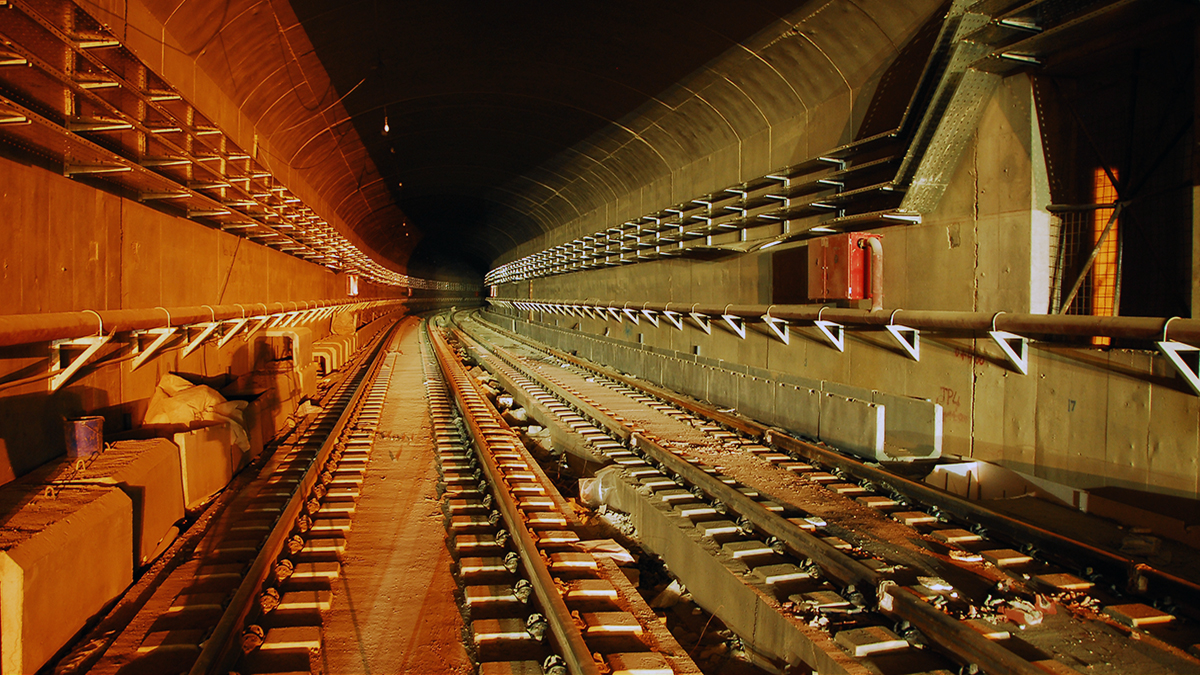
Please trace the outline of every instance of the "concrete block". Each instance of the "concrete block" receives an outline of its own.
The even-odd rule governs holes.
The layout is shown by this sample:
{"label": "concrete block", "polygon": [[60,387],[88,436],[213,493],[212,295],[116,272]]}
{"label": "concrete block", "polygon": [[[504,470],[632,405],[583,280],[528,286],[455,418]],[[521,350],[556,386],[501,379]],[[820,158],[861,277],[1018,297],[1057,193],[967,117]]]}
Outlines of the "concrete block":
{"label": "concrete block", "polygon": [[960,529],[946,529],[932,532],[930,536],[934,539],[948,545],[956,545],[966,543],[978,542],[982,540],[981,536],[966,530]]}
{"label": "concrete block", "polygon": [[472,630],[476,644],[480,645],[502,641],[532,641],[532,637],[526,630],[524,619],[483,619],[472,621]]}
{"label": "concrete block", "polygon": [[747,540],[743,541],[735,541],[723,545],[722,550],[725,554],[735,559],[768,556],[774,556],[775,552],[772,548],[763,542],[756,540]]}
{"label": "concrete block", "polygon": [[567,588],[564,598],[569,601],[600,600],[606,600],[615,602],[618,596],[618,592],[611,582],[605,579],[575,579],[567,582]]}
{"label": "concrete block", "polygon": [[819,436],[820,440],[873,461],[885,461],[889,459],[884,453],[885,407],[870,401],[827,393],[820,397]]}
{"label": "concrete block", "polygon": [[898,506],[898,501],[887,497],[872,495],[855,498],[857,502],[869,507],[882,510]]}
{"label": "concrete block", "polygon": [[610,654],[606,657],[613,675],[669,675],[675,672],[665,657],[659,652],[634,652],[628,653]]}
{"label": "concrete block", "polygon": [[313,343],[313,359],[318,365],[323,374],[327,374],[339,369],[350,359],[357,347],[357,335],[336,335]]}
{"label": "concrete block", "polygon": [[179,453],[184,501],[185,508],[190,510],[199,506],[215,493],[226,486],[236,471],[248,461],[249,454],[233,444],[233,431],[230,422],[212,424],[174,435],[174,441]]}
{"label": "concrete block", "polygon": [[1139,603],[1118,605],[1110,605],[1104,609],[1104,613],[1125,625],[1132,627],[1138,627],[1168,623],[1174,620],[1174,616],[1150,606]]}
{"label": "concrete block", "polygon": [[76,473],[65,482],[73,484],[90,483],[117,487],[129,497],[133,511],[133,555],[137,565],[145,564],[170,545],[179,531],[174,524],[184,516],[184,500],[179,449],[167,439],[121,441],[113,444],[103,452],[98,454],[84,470]]}
{"label": "concrete block", "polygon": [[755,568],[754,573],[762,583],[772,585],[801,580],[809,578],[809,574],[801,570],[796,565],[788,563],[780,563]]}
{"label": "concrete block", "polygon": [[835,636],[835,642],[847,650],[855,657],[862,657],[877,653],[901,650],[909,647],[907,641],[899,637],[886,628],[879,626],[869,627],[839,631]]}
{"label": "concrete block", "polygon": [[609,611],[606,612],[581,613],[582,620],[585,626],[584,632],[585,636],[604,635],[639,635],[644,631],[634,614],[621,611]]}
{"label": "concrete block", "polygon": [[1067,573],[1055,573],[1051,574],[1036,575],[1035,580],[1037,584],[1053,591],[1086,591],[1095,585],[1091,582]]}
{"label": "concrete block", "polygon": [[987,561],[999,567],[1014,566],[1028,563],[1032,561],[1032,557],[1017,551],[1009,549],[996,549],[981,552],[982,557]]}
{"label": "concrete block", "polygon": [[938,521],[936,517],[921,511],[905,511],[889,514],[892,518],[905,525],[912,526],[930,523]]}
{"label": "concrete block", "polygon": [[65,486],[57,488],[55,497],[45,495],[43,486],[17,482],[0,491],[0,510],[9,514],[0,532],[0,622],[3,626],[0,642],[3,673],[32,673],[39,669],[94,615],[133,581],[133,506],[128,496],[119,489],[88,486]]}
{"label": "concrete block", "polygon": [[775,385],[775,423],[804,436],[815,438],[819,438],[822,393],[815,389],[790,385]]}
{"label": "concrete block", "polygon": [[[313,359],[313,338],[311,329],[299,327],[281,329],[269,329],[262,331],[260,340],[265,340],[271,343],[271,352],[277,361],[290,354],[293,372],[299,381],[299,392],[300,398],[315,396],[318,368]],[[281,339],[287,343],[286,349],[277,344]]]}
{"label": "concrete block", "polygon": [[704,536],[709,537],[715,537],[725,535],[731,535],[740,532],[740,527],[735,523],[730,520],[718,520],[704,521],[697,524],[697,527]]}
{"label": "concrete block", "polygon": [[275,343],[277,338],[282,338],[287,342],[286,346],[272,344],[274,355],[277,360],[290,354],[293,361],[297,366],[311,363],[313,359],[313,335],[311,329],[303,327],[290,327],[266,329],[260,333],[262,339]]}
{"label": "concrete block", "polygon": [[321,631],[319,626],[302,626],[285,626],[273,628],[267,631],[264,642],[259,649],[266,652],[275,651],[302,651],[319,650],[321,646]]}
{"label": "concrete block", "polygon": [[814,609],[837,608],[849,607],[851,603],[834,591],[815,591],[813,592],[793,595],[788,598],[798,604],[805,605]]}
{"label": "concrete block", "polygon": [[872,398],[874,402],[885,406],[887,414],[884,443],[886,456],[893,461],[904,461],[916,459],[930,459],[940,457],[942,449],[943,419],[942,406],[929,400],[890,394],[874,390]]}

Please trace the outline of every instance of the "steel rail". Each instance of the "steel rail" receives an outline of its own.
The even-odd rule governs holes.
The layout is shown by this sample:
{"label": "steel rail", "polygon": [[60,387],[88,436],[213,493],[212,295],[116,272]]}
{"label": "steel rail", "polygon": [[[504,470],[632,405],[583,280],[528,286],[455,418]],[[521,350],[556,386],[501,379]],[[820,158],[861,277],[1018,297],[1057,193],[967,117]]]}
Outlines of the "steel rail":
{"label": "steel rail", "polygon": [[884,590],[880,585],[886,578],[783,517],[768,510],[756,501],[640,434],[633,434],[632,443],[649,457],[683,478],[750,521],[764,532],[779,539],[796,556],[811,559],[828,575],[847,585],[853,585],[866,596],[877,595],[876,600],[882,609],[908,621],[944,650],[959,657],[966,664],[975,664],[991,675],[1034,675],[1044,671],[927,602],[909,589],[891,584]]}
{"label": "steel rail", "polygon": [[[1016,542],[1031,543],[1041,552],[1076,570],[1089,566],[1105,569],[1108,574],[1124,577],[1128,590],[1146,596],[1151,589],[1140,587],[1139,578],[1156,579],[1165,586],[1162,592],[1173,597],[1183,597],[1200,607],[1200,584],[1118,554],[1019,520],[950,493],[870,465],[857,459],[800,439],[781,429],[757,422],[733,413],[728,413],[655,385],[625,375],[539,343],[536,348],[559,359],[650,394],[688,411],[710,419],[781,449],[793,452],[807,459],[841,470],[857,479],[875,482],[888,487],[912,502],[928,505],[1006,536]],[[490,329],[528,344],[531,340],[490,323]],[[1171,322],[1172,328],[1181,321]]]}
{"label": "steel rail", "polygon": [[385,360],[383,348],[400,323],[396,323],[380,333],[363,367],[364,371],[335,426],[329,433],[281,512],[275,525],[218,622],[189,671],[189,675],[206,675],[229,672],[238,653],[233,647],[238,629],[250,614],[256,597],[283,547],[295,521],[299,516],[314,485],[318,482],[321,471]]}
{"label": "steel rail", "polygon": [[1143,595],[1150,589],[1139,590],[1138,577],[1150,577],[1170,586],[1168,594],[1200,604],[1200,585],[1188,580],[1092,545],[1016,519],[939,489],[860,462],[794,437],[782,429],[768,428],[762,438],[766,443],[842,470],[858,479],[876,482],[914,502],[933,507],[1024,544],[1031,544],[1043,554],[1051,556],[1068,567],[1080,569],[1087,564],[1105,569],[1109,574],[1123,576],[1127,583],[1127,589]]}
{"label": "steel rail", "polygon": [[179,327],[193,324],[247,318],[260,318],[280,313],[337,307],[344,307],[344,311],[358,309],[377,309],[403,307],[415,309],[456,302],[460,298],[431,298],[427,299],[385,299],[364,301],[344,300],[291,301],[281,302],[191,306],[167,308],[92,310],[52,313],[0,315],[0,347],[64,339],[71,339],[92,336],[102,331],[106,334],[163,327],[168,320],[172,326]]}
{"label": "steel rail", "polygon": [[[480,465],[490,483],[496,487],[496,505],[507,525],[510,535],[517,544],[516,548],[549,624],[551,630],[563,652],[564,658],[572,675],[600,675],[600,671],[556,585],[528,530],[512,495],[501,487],[504,483],[503,475],[489,452],[478,452]],[[484,399],[458,364],[457,357],[437,330],[431,325],[427,325],[427,334],[454,397],[463,413],[477,448],[487,448],[487,441],[475,415],[471,414],[472,404],[479,407]]]}
{"label": "steel rail", "polygon": [[[678,456],[628,425],[614,419],[566,388],[527,371],[526,375],[645,454],[650,459],[704,491],[713,499],[725,504],[766,533],[779,539],[796,557],[812,559],[825,574],[846,585],[853,585],[866,596],[878,595],[876,600],[884,610],[910,622],[946,652],[955,655],[966,664],[974,663],[991,675],[1035,675],[1044,671],[951,616],[932,606],[911,590],[890,584],[885,591],[879,587],[887,578],[782,517],[768,510],[750,497]],[[512,355],[502,348],[495,348],[495,353],[511,363]]]}
{"label": "steel rail", "polygon": [[1073,315],[1048,315],[1000,312],[996,313],[938,310],[907,310],[899,308],[875,311],[806,305],[721,304],[596,301],[572,301],[495,298],[485,298],[494,306],[518,302],[578,309],[601,307],[635,311],[668,312],[685,315],[692,313],[714,317],[727,315],[750,321],[761,321],[764,316],[791,322],[813,322],[821,320],[847,325],[878,327],[897,325],[932,331],[965,332],[1005,331],[1020,335],[1050,335],[1084,337],[1100,336],[1147,340],[1174,340],[1191,343],[1200,342],[1200,318],[1104,317]]}
{"label": "steel rail", "polygon": [[[553,419],[555,415],[540,402],[533,398],[528,391],[513,378],[513,374],[519,372],[504,361],[495,360],[490,364],[480,362],[480,366],[485,368],[498,380],[505,391],[523,408],[531,412],[534,419]],[[590,449],[586,441],[576,433],[550,429],[555,446],[561,446],[582,459],[601,465],[609,463],[610,459]],[[465,349],[477,356],[488,351],[483,344],[465,331],[460,330],[456,334]]]}

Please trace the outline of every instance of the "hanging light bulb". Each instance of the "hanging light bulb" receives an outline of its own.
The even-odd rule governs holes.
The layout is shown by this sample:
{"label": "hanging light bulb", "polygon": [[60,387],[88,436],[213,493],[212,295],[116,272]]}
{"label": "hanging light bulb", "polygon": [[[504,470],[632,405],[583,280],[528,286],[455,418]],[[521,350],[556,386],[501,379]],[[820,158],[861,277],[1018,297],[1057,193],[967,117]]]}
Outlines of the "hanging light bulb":
{"label": "hanging light bulb", "polygon": [[390,127],[388,121],[388,117],[385,113],[383,128],[382,131],[382,135],[387,136],[390,131]]}

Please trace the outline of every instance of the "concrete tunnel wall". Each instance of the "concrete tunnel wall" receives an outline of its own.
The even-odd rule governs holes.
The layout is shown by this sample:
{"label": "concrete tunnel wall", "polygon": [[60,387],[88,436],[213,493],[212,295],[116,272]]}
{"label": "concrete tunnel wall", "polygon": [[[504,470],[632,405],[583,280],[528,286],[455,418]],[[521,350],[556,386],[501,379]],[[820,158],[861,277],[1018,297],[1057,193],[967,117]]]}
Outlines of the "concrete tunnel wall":
{"label": "concrete tunnel wall", "polygon": [[114,34],[130,52],[182,94],[184,98],[346,238],[384,267],[403,273],[407,256],[415,242],[392,237],[395,222],[402,218],[357,134],[328,134],[334,121],[347,118],[305,33],[287,3],[256,3],[222,14],[215,5],[177,0],[77,0],[77,4]]}
{"label": "concrete tunnel wall", "polygon": [[[905,80],[905,76],[889,71],[903,52],[912,44],[922,30],[936,32],[948,3],[937,0],[909,2],[824,0],[805,4],[664,92],[655,92],[643,107],[530,175],[519,187],[544,233],[509,249],[494,262],[495,266],[592,233],[805,160],[854,140],[861,132],[876,133],[893,129],[916,81],[898,86],[888,80]],[[919,75],[926,53],[918,49],[904,70]],[[876,106],[875,93],[891,86],[884,111]]]}
{"label": "concrete tunnel wall", "polygon": [[[944,452],[993,461],[1030,474],[1084,488],[1113,485],[1191,497],[1200,494],[1200,402],[1158,353],[1128,349],[1103,350],[1033,342],[1028,376],[1014,372],[989,337],[922,335],[921,362],[910,361],[885,332],[847,331],[846,353],[835,352],[812,327],[794,329],[791,344],[786,346],[763,330],[750,330],[745,341],[714,323],[711,337],[687,321],[683,331],[653,326],[534,314],[550,324],[621,341],[636,348],[640,336],[645,345],[793,375],[930,400],[944,406]],[[937,211],[918,225],[880,228],[884,238],[885,308],[1045,312],[1049,286],[1049,218],[1036,206],[1048,204],[1029,81],[1024,75],[1006,79],[994,95]],[[802,273],[807,255],[801,244],[717,261],[666,260],[549,277],[500,287],[499,297],[604,301],[761,304],[804,304]],[[715,404],[734,405],[737,401],[712,399]]]}
{"label": "concrete tunnel wall", "polygon": [[[346,282],[343,274],[183,218],[175,217],[40,168],[0,158],[0,297],[0,313],[10,314],[231,304],[246,304],[346,298]],[[46,375],[49,344],[41,343],[0,349],[0,479],[3,484],[63,453],[63,418],[85,414],[105,415],[107,432],[137,424],[161,375],[171,371],[224,381],[251,373],[262,356],[252,353],[250,344],[236,340],[223,350],[210,343],[181,359],[178,341],[138,370],[131,373],[127,347],[113,346],[96,369],[86,369],[60,392],[49,394]],[[364,283],[359,287],[362,298],[396,296],[398,291]]]}

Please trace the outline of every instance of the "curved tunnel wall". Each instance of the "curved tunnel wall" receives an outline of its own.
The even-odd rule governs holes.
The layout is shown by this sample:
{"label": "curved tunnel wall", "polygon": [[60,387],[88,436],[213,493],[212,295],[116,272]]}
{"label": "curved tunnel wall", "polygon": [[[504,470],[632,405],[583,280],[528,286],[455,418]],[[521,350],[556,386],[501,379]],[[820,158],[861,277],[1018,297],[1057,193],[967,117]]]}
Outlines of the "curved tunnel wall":
{"label": "curved tunnel wall", "polygon": [[941,17],[943,2],[890,3],[879,0],[829,0],[808,3],[648,102],[636,112],[541,166],[514,188],[514,203],[524,203],[543,233],[516,247],[495,241],[499,264],[590,233],[806,159],[855,139],[867,120],[872,96],[901,51],[927,23]]}

